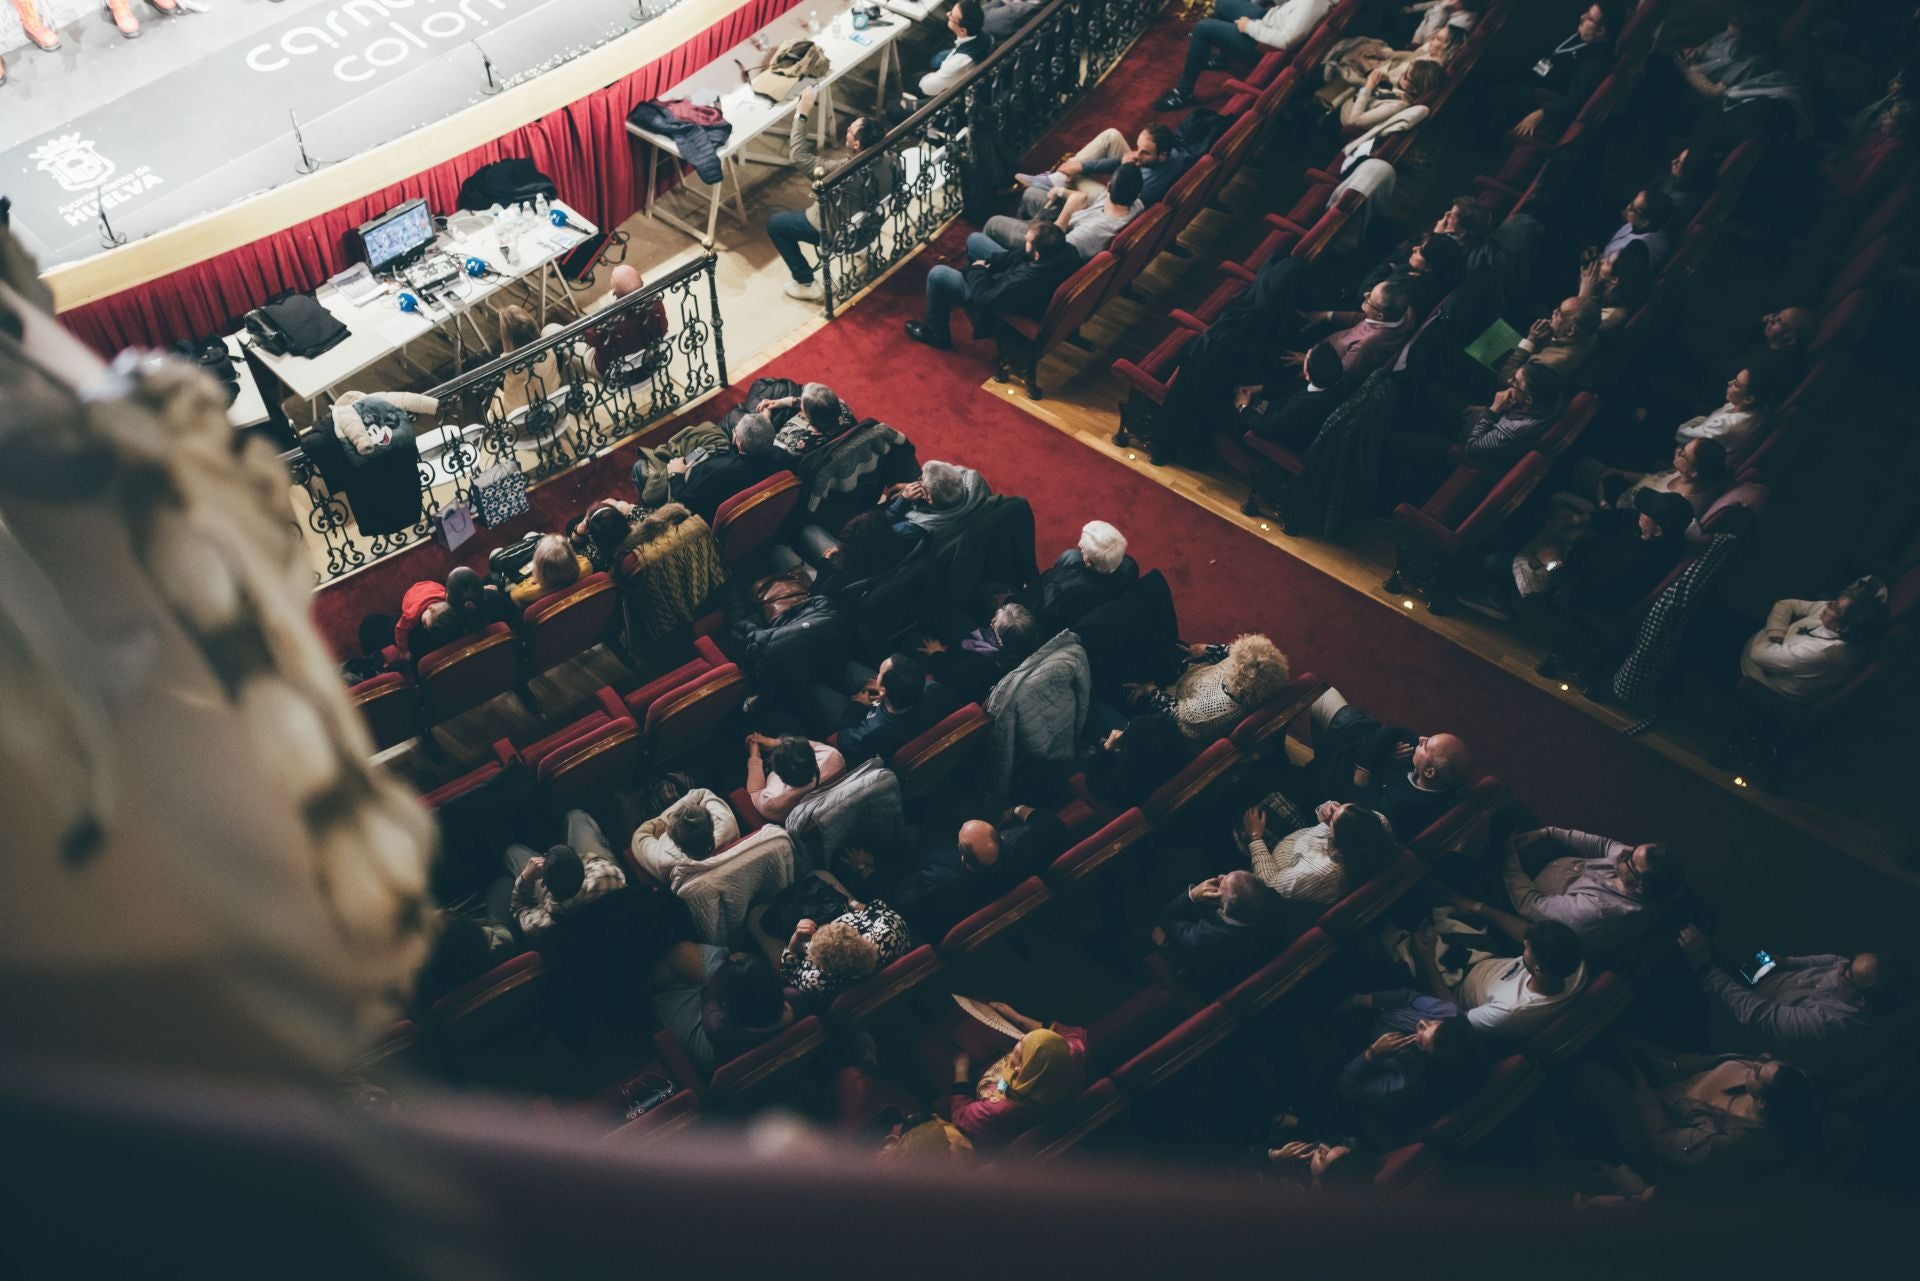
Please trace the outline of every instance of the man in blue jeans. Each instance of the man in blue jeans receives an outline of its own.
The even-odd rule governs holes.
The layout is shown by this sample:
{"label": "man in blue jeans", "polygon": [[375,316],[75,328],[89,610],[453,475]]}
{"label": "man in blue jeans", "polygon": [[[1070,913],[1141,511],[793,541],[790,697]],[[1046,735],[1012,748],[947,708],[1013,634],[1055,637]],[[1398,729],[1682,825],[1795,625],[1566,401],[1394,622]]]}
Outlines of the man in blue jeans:
{"label": "man in blue jeans", "polygon": [[[788,268],[792,279],[784,289],[787,296],[804,301],[820,301],[825,294],[814,278],[815,267],[800,246],[802,242],[817,245],[821,240],[821,212],[817,202],[804,210],[781,210],[767,218],[767,233]],[[836,210],[846,210],[849,217],[857,210],[880,210],[896,184],[896,168],[889,158],[881,157],[848,179],[836,199]],[[816,104],[817,86],[809,85],[801,92],[790,130],[789,163],[812,180],[820,163],[813,130],[807,124]],[[886,132],[878,120],[862,115],[849,123],[845,136],[850,161]]]}
{"label": "man in blue jeans", "polygon": [[943,349],[951,345],[950,312],[955,305],[966,305],[974,318],[976,336],[985,336],[991,314],[1001,313],[1038,317],[1044,314],[1055,290],[1082,264],[1079,255],[1067,244],[1064,231],[1054,222],[1030,223],[1021,248],[1005,248],[981,233],[969,234],[966,244],[968,263],[964,271],[943,264],[932,267],[927,275],[925,320],[906,322],[905,331],[913,340]]}
{"label": "man in blue jeans", "polygon": [[1333,0],[1280,0],[1269,7],[1254,0],[1215,0],[1211,17],[1196,23],[1191,34],[1182,75],[1178,85],[1155,101],[1155,110],[1179,110],[1192,104],[1200,73],[1211,67],[1221,67],[1229,54],[1252,59],[1264,48],[1290,50],[1310,36],[1331,8]]}

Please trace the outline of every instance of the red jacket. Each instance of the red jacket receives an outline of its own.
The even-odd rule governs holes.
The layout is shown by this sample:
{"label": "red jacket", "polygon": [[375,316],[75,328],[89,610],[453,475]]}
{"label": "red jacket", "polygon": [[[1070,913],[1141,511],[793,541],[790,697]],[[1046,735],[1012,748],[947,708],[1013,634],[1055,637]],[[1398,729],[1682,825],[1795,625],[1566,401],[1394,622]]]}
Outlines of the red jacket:
{"label": "red jacket", "polygon": [[403,654],[408,652],[408,643],[412,632],[419,624],[424,611],[433,603],[447,600],[447,592],[443,583],[435,581],[420,581],[408,588],[402,599],[399,617],[395,625],[395,645]]}

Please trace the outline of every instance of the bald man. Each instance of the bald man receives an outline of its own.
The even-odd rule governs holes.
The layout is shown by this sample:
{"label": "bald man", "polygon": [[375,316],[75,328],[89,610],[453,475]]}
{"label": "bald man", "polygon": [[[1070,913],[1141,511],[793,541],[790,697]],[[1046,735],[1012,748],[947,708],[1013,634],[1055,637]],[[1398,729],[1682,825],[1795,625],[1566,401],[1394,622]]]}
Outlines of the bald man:
{"label": "bald man", "polygon": [[982,818],[961,823],[952,848],[933,855],[921,869],[905,878],[891,898],[918,938],[938,943],[954,926],[1040,870],[1066,846],[1065,829],[1053,814],[1022,805],[1004,817],[1008,820],[998,827]]}
{"label": "bald man", "polygon": [[[665,359],[633,361],[629,358],[655,350],[665,353],[659,345],[667,332],[667,318],[663,301],[656,299],[651,305],[637,304],[587,331],[586,339],[594,357],[594,369],[601,379],[618,385],[643,379],[648,368],[657,367]],[[608,292],[589,309],[589,315],[613,309],[621,300],[643,288],[644,279],[633,265],[623,263],[611,269]]]}
{"label": "bald man", "polygon": [[1458,736],[1446,733],[1420,735],[1402,726],[1384,725],[1350,705],[1337,690],[1328,690],[1310,709],[1314,748],[1313,777],[1325,799],[1317,809],[1324,822],[1338,802],[1356,803],[1384,814],[1400,841],[1410,842],[1455,804],[1476,774],[1472,752]]}

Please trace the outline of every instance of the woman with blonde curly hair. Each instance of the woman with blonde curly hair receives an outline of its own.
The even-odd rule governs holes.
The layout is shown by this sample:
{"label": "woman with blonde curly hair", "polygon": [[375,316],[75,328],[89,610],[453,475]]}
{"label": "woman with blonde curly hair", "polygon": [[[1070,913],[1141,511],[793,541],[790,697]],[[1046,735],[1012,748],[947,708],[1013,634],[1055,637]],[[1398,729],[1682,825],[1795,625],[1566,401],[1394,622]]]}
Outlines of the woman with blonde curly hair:
{"label": "woman with blonde curly hair", "polygon": [[912,945],[907,925],[898,913],[879,901],[864,903],[850,900],[847,912],[821,926],[810,919],[800,919],[780,958],[780,973],[789,986],[825,1002],[909,952]]}
{"label": "woman with blonde curly hair", "polygon": [[1290,678],[1288,659],[1269,638],[1260,634],[1244,634],[1227,645],[1190,645],[1185,648],[1189,665],[1171,688],[1137,687],[1153,708],[1172,715],[1185,738],[1205,744],[1230,731],[1244,716],[1276,697],[1286,686]]}

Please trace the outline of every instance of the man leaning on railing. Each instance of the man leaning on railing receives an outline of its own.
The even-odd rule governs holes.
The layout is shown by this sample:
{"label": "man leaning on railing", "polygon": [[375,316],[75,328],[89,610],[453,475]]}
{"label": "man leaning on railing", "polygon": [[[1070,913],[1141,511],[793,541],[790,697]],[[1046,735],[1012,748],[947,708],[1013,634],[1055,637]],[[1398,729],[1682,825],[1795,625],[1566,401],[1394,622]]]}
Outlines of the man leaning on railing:
{"label": "man leaning on railing", "polygon": [[[805,301],[821,301],[825,291],[815,279],[815,269],[800,246],[802,242],[817,245],[821,242],[822,213],[817,201],[803,210],[781,210],[768,217],[767,232],[792,276],[784,291],[790,297]],[[862,210],[870,217],[882,216],[879,211],[894,189],[898,178],[895,166],[885,158],[867,165],[834,192],[835,211],[834,228],[844,230]],[[789,152],[791,164],[810,179],[818,177],[819,159],[814,130],[809,124],[817,94],[817,85],[810,84],[801,93],[790,131]],[[867,146],[877,143],[886,131],[879,120],[864,115],[855,118],[847,127],[844,142],[852,157],[858,157]]]}

